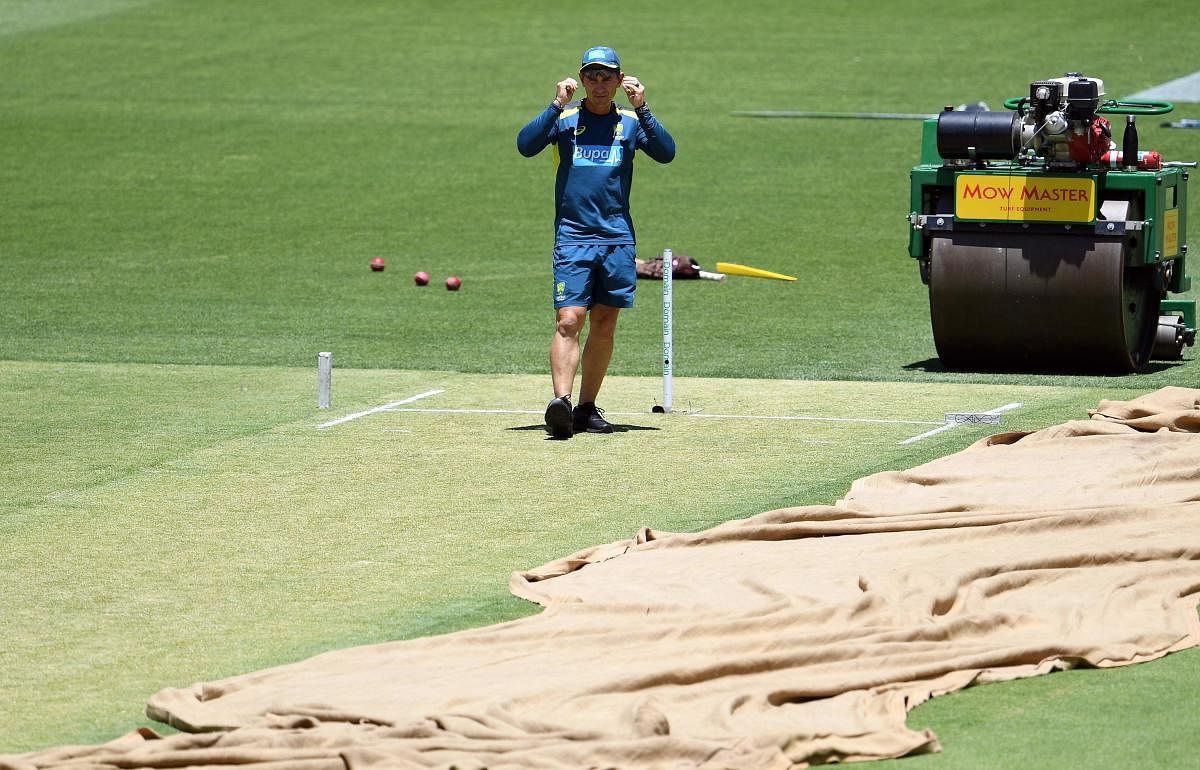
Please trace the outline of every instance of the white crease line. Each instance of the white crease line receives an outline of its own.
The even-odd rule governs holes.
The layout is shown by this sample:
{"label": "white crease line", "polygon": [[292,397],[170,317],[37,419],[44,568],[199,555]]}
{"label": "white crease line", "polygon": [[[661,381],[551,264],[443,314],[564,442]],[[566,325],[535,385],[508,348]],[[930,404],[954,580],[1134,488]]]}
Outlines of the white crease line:
{"label": "white crease line", "polygon": [[[721,418],[728,419],[809,421],[894,424],[939,425],[944,424],[936,421],[901,420],[862,418],[840,418],[830,417],[716,414],[678,411],[673,414],[688,417]],[[481,409],[459,408],[402,408],[389,411],[418,413],[467,414],[520,414],[541,415],[541,411],[531,410]],[[651,412],[625,412],[605,411],[605,415],[628,417],[651,416]]]}
{"label": "white crease line", "polygon": [[[401,408],[388,411],[415,413],[446,414],[513,414],[544,415],[542,410],[487,409],[482,408]],[[611,416],[645,416],[651,414],[647,412],[618,412],[605,410],[604,414]]]}
{"label": "white crease line", "polygon": [[343,417],[318,425],[318,429],[323,429],[354,420],[372,414],[393,409],[398,406],[412,403],[418,400],[443,393],[445,389],[433,389],[406,399],[394,402]]}
{"label": "white crease line", "polygon": [[[937,428],[899,442],[900,445],[907,445],[957,427],[963,423],[955,423],[949,422]],[[983,413],[985,414],[1000,414],[1021,407],[1021,403],[1014,402],[1006,405],[995,408]]]}
{"label": "white crease line", "polygon": [[469,414],[542,414],[542,411],[532,410],[485,409],[459,408],[403,408],[399,409],[392,409],[389,411],[414,413]]}
{"label": "white crease line", "polygon": [[940,425],[941,423],[934,421],[887,419],[865,418],[848,418],[805,416],[799,416],[745,415],[693,413],[687,416],[710,418],[733,419],[768,420],[810,421],[840,422],[886,424]]}

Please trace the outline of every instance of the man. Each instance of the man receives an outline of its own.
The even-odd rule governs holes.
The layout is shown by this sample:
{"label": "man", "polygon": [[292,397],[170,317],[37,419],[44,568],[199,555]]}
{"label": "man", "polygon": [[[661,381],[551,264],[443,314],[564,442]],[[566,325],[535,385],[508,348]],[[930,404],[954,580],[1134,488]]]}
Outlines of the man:
{"label": "man", "polygon": [[[675,156],[675,141],[649,111],[642,82],[624,73],[614,49],[600,45],[584,52],[579,73],[587,98],[571,102],[580,82],[568,77],[556,83],[556,95],[545,110],[520,131],[516,144],[522,155],[530,158],[552,144],[556,163],[555,206],[555,237],[553,255],[553,298],[557,323],[550,347],[550,364],[554,397],[545,411],[546,428],[554,438],[568,438],[578,432],[610,433],[613,429],[595,403],[612,355],[617,318],[620,309],[632,306],[636,282],[634,229],[628,208],[635,150],[641,150],[657,162],[669,163]],[[571,407],[571,393],[581,358],[582,368],[578,406]],[[633,109],[621,108],[613,100],[619,88],[623,89]],[[580,355],[580,336],[586,319],[589,325],[586,345]]]}

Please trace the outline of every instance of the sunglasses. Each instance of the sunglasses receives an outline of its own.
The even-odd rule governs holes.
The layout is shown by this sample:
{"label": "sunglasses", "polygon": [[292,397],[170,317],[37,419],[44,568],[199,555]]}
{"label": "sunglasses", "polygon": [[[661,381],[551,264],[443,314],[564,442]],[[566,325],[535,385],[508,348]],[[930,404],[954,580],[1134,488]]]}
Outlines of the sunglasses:
{"label": "sunglasses", "polygon": [[611,70],[605,69],[594,68],[583,70],[581,74],[584,79],[590,81],[597,81],[605,83],[618,79],[619,73]]}

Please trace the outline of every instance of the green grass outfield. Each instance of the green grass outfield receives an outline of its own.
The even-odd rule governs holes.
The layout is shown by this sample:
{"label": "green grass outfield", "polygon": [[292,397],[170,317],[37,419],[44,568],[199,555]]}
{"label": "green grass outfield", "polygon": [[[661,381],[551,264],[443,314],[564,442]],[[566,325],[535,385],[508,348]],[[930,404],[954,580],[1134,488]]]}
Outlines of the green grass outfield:
{"label": "green grass outfield", "polygon": [[[738,109],[926,112],[980,98],[995,107],[1035,80],[1075,69],[1103,78],[1113,98],[1186,74],[1200,28],[1197,4],[1066,0],[1057,4],[751,1],[552,8],[532,2],[424,1],[0,0],[0,389],[6,416],[0,423],[0,713],[0,752],[109,739],[145,721],[140,708],[153,691],[296,659],[333,647],[442,632],[512,618],[535,608],[507,595],[507,574],[642,527],[691,530],[779,506],[832,502],[856,477],[954,452],[984,433],[963,427],[901,446],[950,412],[1021,402],[1003,426],[1030,429],[1080,416],[1098,400],[1200,382],[1196,353],[1128,378],[944,373],[935,358],[924,291],[907,251],[908,171],[917,159],[920,124],[902,121],[763,121],[730,117]],[[643,285],[636,308],[624,314],[603,405],[630,431],[550,443],[537,427],[547,395],[551,160],[518,155],[515,132],[545,105],[588,44],[615,46],[681,147],[673,165],[639,162],[633,204],[643,257],[668,246],[705,264],[736,260],[801,277],[795,284],[744,279],[676,284],[677,408],[708,413],[902,419],[912,423],[742,420],[645,413],[661,392],[658,284]],[[904,767],[1188,766],[1200,660],[1194,651],[1120,671],[1079,671],[966,691],[919,707],[908,722],[938,731],[946,753],[904,760]],[[1172,159],[1200,159],[1197,136],[1141,121],[1141,145]],[[323,430],[318,423],[442,388],[410,408],[503,409],[504,413],[383,411]],[[334,351],[334,409],[315,409],[316,352]],[[437,288],[450,272],[465,280],[457,294]],[[412,286],[416,269],[432,272],[435,287]],[[1200,105],[1179,105],[1172,118],[1200,117]],[[1194,243],[1200,192],[1188,204]],[[383,274],[367,270],[372,256],[388,259]]]}

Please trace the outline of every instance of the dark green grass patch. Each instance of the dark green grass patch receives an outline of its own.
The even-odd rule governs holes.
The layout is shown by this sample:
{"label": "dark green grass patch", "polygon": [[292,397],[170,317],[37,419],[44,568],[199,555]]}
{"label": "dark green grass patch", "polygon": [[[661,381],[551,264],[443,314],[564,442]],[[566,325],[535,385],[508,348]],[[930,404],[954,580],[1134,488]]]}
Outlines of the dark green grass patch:
{"label": "dark green grass patch", "polygon": [[1147,664],[1115,669],[1080,669],[997,685],[988,685],[933,699],[911,711],[907,724],[914,729],[933,728],[942,743],[943,753],[873,763],[870,767],[882,770],[920,770],[969,767],[981,770],[1088,768],[1092,770],[1120,770],[1133,767],[1184,768],[1195,765],[1195,722],[1189,717],[1200,709],[1200,694],[1193,685],[1200,679],[1200,650],[1190,649]]}
{"label": "dark green grass patch", "polygon": [[[515,152],[515,132],[544,105],[596,32],[564,28],[534,4],[353,2],[337,7],[297,0],[269,11],[233,2],[114,4],[115,13],[57,26],[20,27],[0,39],[2,133],[9,160],[0,171],[3,236],[0,359],[305,365],[316,350],[334,349],[345,366],[521,372],[541,371],[553,319],[548,303],[552,165],[548,155],[526,160]],[[1017,9],[991,2],[955,7],[965,26],[955,31],[931,20],[921,4],[756,2],[737,10],[704,1],[682,13],[670,3],[640,4],[637,24],[603,33],[648,85],[650,102],[680,143],[679,159],[665,168],[643,159],[635,175],[634,212],[644,257],[669,246],[710,266],[719,261],[745,262],[801,277],[794,285],[736,278],[723,285],[680,285],[678,329],[681,371],[699,376],[1086,383],[1148,388],[1190,377],[1192,360],[1121,380],[943,374],[935,361],[924,289],[906,252],[908,171],[916,161],[921,126],[906,121],[754,120],[729,116],[737,108],[934,111],[944,104],[984,99],[994,106],[1035,80],[1073,67],[1103,77],[1112,96],[1178,75],[1147,40],[1130,40],[1084,2],[1059,7],[1083,28],[1041,41]],[[645,285],[637,307],[624,318],[613,371],[645,375],[657,369],[657,285]],[[1144,120],[1142,143],[1176,159],[1197,154],[1185,137]],[[409,277],[420,268],[435,275],[434,286],[418,292]],[[457,296],[439,288],[450,272],[465,280]],[[390,262],[382,275],[366,269],[373,255]],[[1184,31],[1189,13],[1179,8],[1172,25]],[[1192,196],[1192,219],[1200,222],[1200,196]]]}

